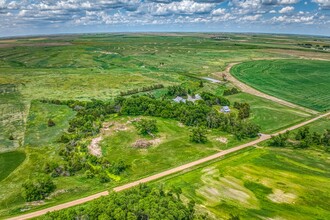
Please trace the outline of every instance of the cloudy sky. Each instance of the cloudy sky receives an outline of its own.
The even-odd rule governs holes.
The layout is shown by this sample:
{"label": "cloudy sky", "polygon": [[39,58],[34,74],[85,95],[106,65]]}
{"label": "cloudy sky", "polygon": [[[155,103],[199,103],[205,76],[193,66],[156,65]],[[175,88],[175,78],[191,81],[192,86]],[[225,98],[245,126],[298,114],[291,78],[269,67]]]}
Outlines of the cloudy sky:
{"label": "cloudy sky", "polygon": [[325,35],[330,36],[330,0],[173,0],[71,0],[0,0],[0,36],[26,35],[58,33],[101,32],[173,31],[216,32],[258,32],[306,34],[315,35]]}

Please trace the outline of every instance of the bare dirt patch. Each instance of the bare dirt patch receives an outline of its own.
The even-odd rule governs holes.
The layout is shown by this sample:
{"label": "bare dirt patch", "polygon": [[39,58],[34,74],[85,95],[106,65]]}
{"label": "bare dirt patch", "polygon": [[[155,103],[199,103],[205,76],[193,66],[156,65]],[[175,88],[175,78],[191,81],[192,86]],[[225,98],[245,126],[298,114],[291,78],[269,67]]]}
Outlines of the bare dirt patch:
{"label": "bare dirt patch", "polygon": [[150,140],[140,139],[135,142],[136,143],[133,143],[132,147],[134,148],[138,148],[143,149],[147,148],[151,146],[156,146],[160,144],[161,142],[161,138],[155,138],[157,139]]}
{"label": "bare dirt patch", "polygon": [[101,146],[100,148],[99,143],[104,139],[102,138],[104,137],[100,136],[98,137],[97,137],[93,139],[92,139],[91,143],[88,147],[90,154],[91,154],[98,157],[102,156]]}
{"label": "bare dirt patch", "polygon": [[221,176],[217,168],[213,167],[213,168],[204,169],[201,179],[203,183],[203,186],[196,190],[196,193],[200,195],[207,200],[209,205],[214,205],[218,204],[222,202],[232,202],[239,203],[246,207],[254,207],[254,208],[258,207],[258,202],[253,193],[243,186],[243,183],[239,180],[235,178],[230,176],[222,177]]}
{"label": "bare dirt patch", "polygon": [[225,137],[219,137],[215,139],[215,140],[220,142],[226,144],[228,143],[228,139]]}
{"label": "bare dirt patch", "polygon": [[270,194],[266,197],[269,199],[273,202],[278,203],[294,203],[297,197],[295,194],[291,193],[286,193],[283,191],[279,189],[275,189],[272,194]]}

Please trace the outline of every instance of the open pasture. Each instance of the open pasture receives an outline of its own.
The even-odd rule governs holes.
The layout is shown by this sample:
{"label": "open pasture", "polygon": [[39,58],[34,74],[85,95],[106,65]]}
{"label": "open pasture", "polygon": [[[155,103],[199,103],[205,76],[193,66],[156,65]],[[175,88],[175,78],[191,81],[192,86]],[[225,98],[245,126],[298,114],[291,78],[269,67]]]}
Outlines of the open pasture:
{"label": "open pasture", "polygon": [[241,93],[233,95],[227,97],[232,103],[237,102],[246,102],[250,104],[251,108],[251,115],[249,120],[257,124],[261,127],[261,131],[269,134],[282,129],[289,126],[300,122],[306,119],[311,116],[310,114],[297,109],[290,108],[268,100],[255,96],[245,93]]}
{"label": "open pasture", "polygon": [[268,148],[254,148],[240,154],[232,156],[215,163],[199,169],[179,176],[179,175],[165,181],[165,186],[182,187],[183,195],[189,199],[193,199],[199,204],[199,208],[202,212],[206,212],[215,219],[228,219],[231,214],[243,219],[326,219],[330,214],[329,205],[330,207],[330,191],[329,182],[330,174],[327,168],[330,166],[329,155],[309,150],[295,150]]}
{"label": "open pasture", "polygon": [[[75,112],[71,110],[68,106],[49,104],[45,103],[41,103],[37,101],[32,101],[29,114],[27,121],[25,136],[25,144],[34,147],[41,147],[54,144],[62,133],[65,132],[68,126],[68,121],[74,117]],[[55,126],[49,127],[47,122],[50,118],[55,124]]]}
{"label": "open pasture", "polygon": [[[159,131],[154,138],[147,136],[147,137],[139,135],[134,126],[128,122],[136,119],[137,118],[124,117],[120,117],[114,120],[110,120],[115,124],[113,129],[108,136],[104,136],[104,140],[100,144],[102,148],[103,155],[111,161],[123,160],[127,164],[131,165],[130,175],[130,179],[134,179],[150,175],[154,173],[187,163],[237,145],[243,142],[237,140],[234,136],[223,132],[212,130],[207,135],[209,141],[205,144],[198,144],[190,142],[190,128],[185,126],[174,120],[148,117],[157,120],[157,124]],[[153,143],[152,146],[145,148],[138,148],[134,147],[134,143],[139,140],[148,140]],[[244,142],[248,142],[248,140],[244,140]]]}
{"label": "open pasture", "polygon": [[285,100],[299,105],[319,111],[324,111],[330,109],[330,94],[329,90],[330,80],[330,61],[304,60],[264,60],[258,61],[248,62],[236,65],[231,69],[231,73],[241,81],[259,90],[268,94]]}
{"label": "open pasture", "polygon": [[10,151],[12,152],[1,153],[0,156],[0,182],[8,176],[9,176],[11,172],[12,172],[24,161],[26,156],[23,152],[15,151]]}

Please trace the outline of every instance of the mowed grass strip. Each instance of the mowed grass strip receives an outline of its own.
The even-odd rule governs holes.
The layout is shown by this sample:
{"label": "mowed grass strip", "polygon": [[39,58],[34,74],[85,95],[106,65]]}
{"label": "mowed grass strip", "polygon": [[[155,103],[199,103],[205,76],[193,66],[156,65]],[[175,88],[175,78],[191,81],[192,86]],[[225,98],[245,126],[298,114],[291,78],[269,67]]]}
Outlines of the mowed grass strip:
{"label": "mowed grass strip", "polygon": [[25,153],[17,151],[12,151],[14,152],[8,152],[0,154],[0,182],[8,176],[24,161],[26,157]]}
{"label": "mowed grass strip", "polygon": [[232,68],[231,73],[241,81],[259,90],[268,94],[285,100],[305,107],[320,111],[324,111],[330,109],[330,94],[329,90],[330,86],[330,61],[302,60],[264,60],[260,61],[247,62],[237,65]]}

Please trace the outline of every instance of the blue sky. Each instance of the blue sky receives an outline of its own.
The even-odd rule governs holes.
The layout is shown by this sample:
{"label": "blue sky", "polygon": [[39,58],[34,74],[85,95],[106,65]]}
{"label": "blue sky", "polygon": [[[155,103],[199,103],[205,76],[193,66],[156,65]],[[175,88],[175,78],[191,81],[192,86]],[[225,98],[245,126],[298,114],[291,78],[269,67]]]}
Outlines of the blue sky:
{"label": "blue sky", "polygon": [[177,0],[173,1],[169,0],[62,0],[0,0],[0,37],[6,36],[69,33],[104,32],[138,32],[161,31],[165,32],[176,31],[203,32],[246,32],[283,33],[317,35],[323,35],[330,36],[330,0]]}

